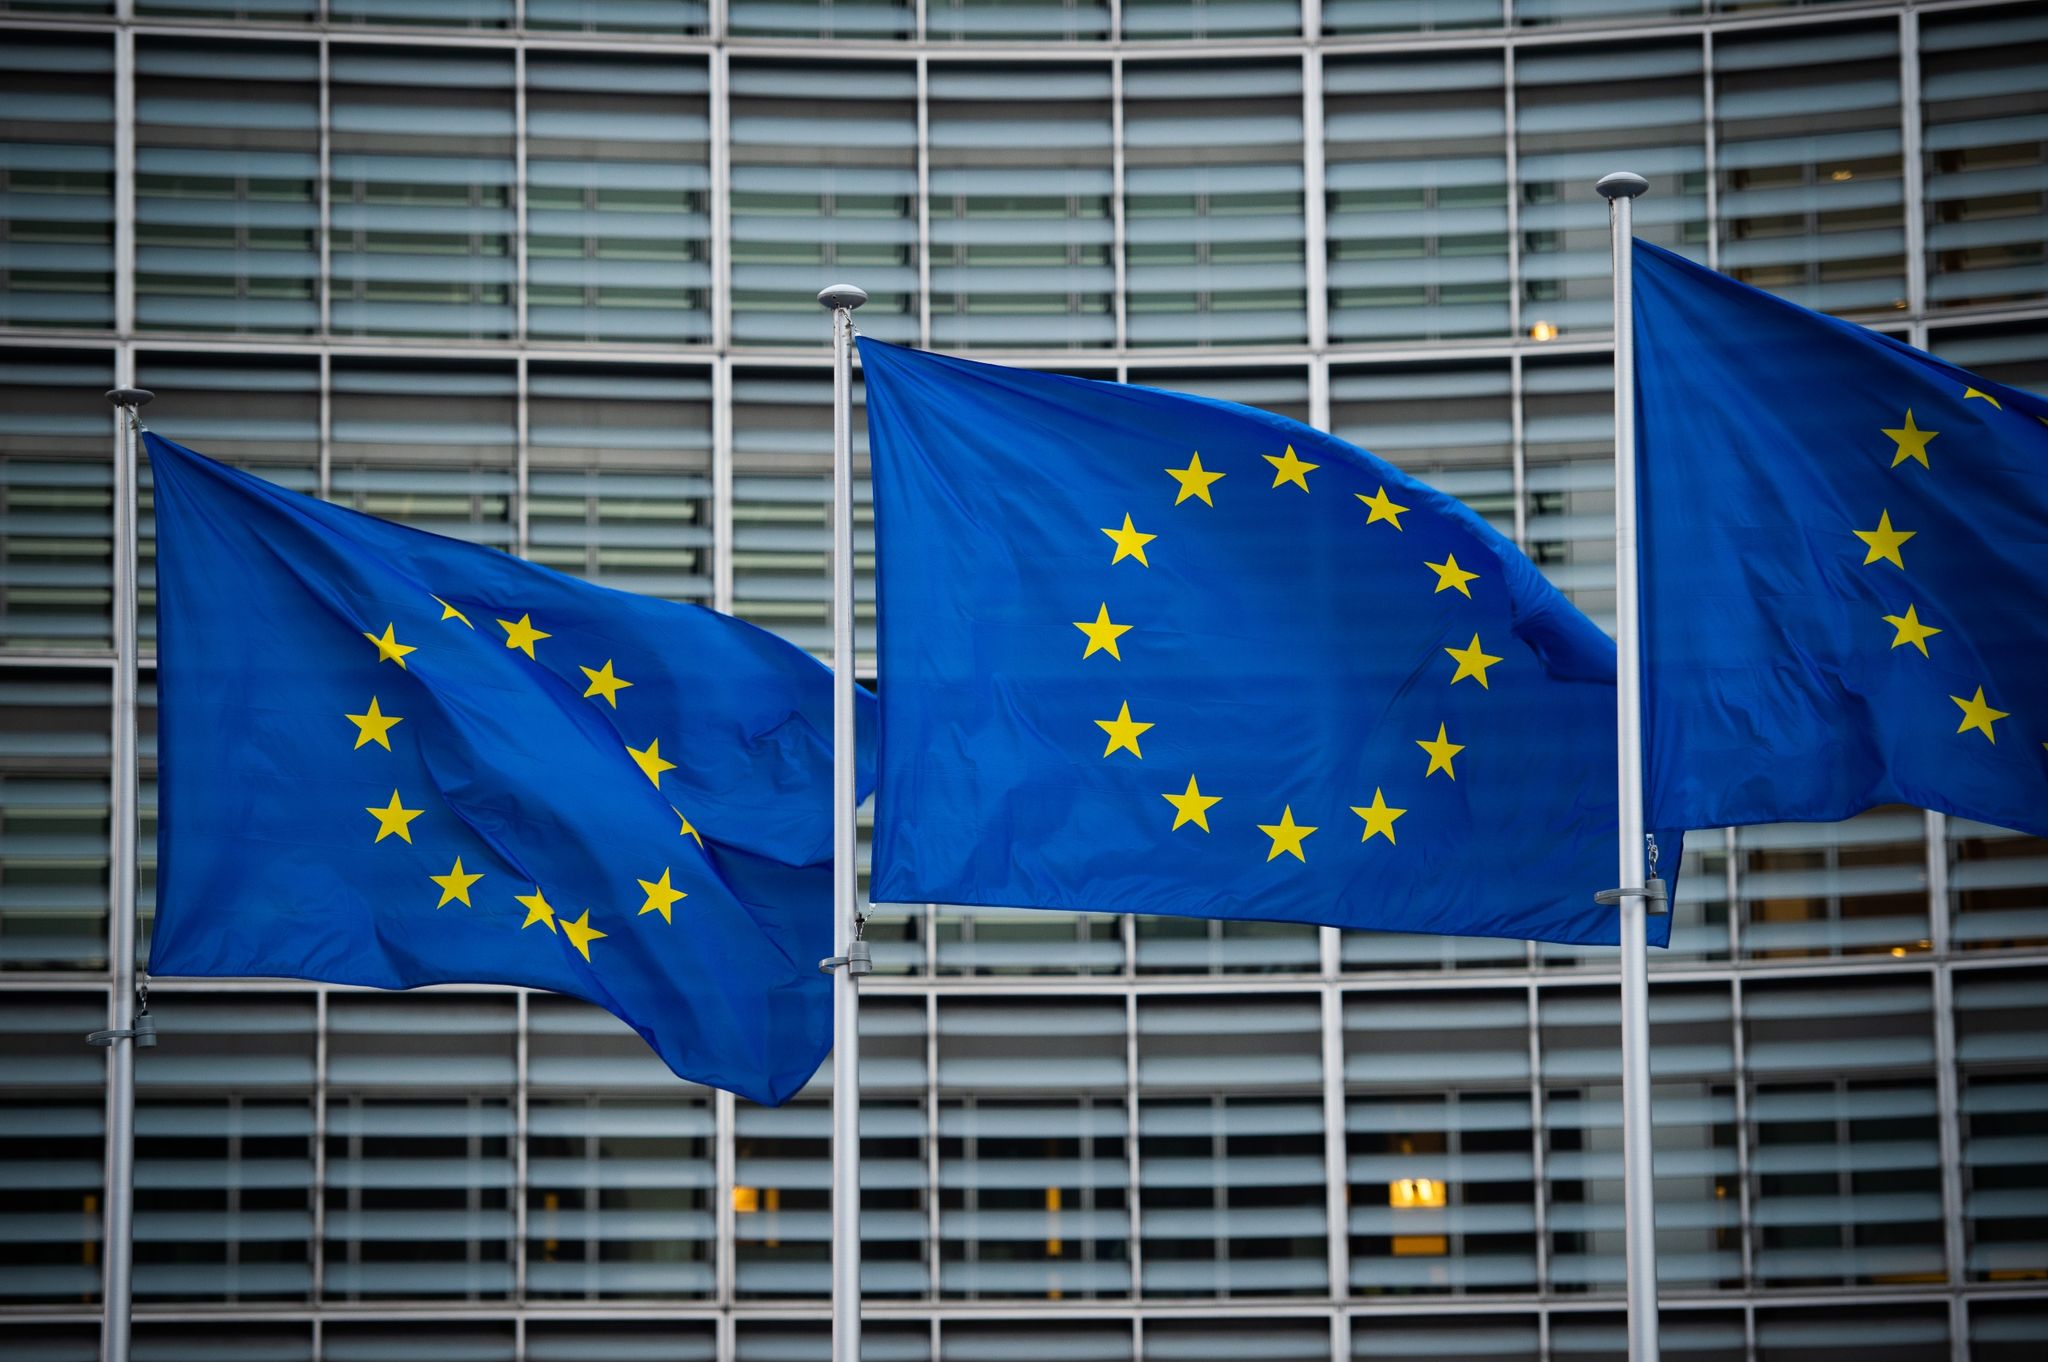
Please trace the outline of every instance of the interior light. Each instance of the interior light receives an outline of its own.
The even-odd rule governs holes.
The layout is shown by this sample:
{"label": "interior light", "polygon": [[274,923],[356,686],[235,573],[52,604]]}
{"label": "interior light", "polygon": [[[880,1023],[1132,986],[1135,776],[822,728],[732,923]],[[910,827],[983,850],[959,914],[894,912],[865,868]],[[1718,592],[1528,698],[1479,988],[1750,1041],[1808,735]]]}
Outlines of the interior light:
{"label": "interior light", "polygon": [[1538,320],[1530,325],[1529,334],[1532,339],[1539,341],[1548,341],[1556,339],[1559,334],[1559,329],[1555,324],[1544,320]]}
{"label": "interior light", "polygon": [[736,1185],[733,1189],[732,1197],[734,1212],[742,1214],[757,1213],[760,1208],[759,1188]]}
{"label": "interior light", "polygon": [[1447,1184],[1442,1180],[1423,1178],[1408,1178],[1391,1181],[1389,1185],[1389,1206],[1398,1209],[1428,1209],[1445,1207],[1447,1198]]}
{"label": "interior light", "polygon": [[1853,178],[1853,171],[1846,169],[1837,169],[1831,172],[1831,180],[1835,182],[1844,182]]}

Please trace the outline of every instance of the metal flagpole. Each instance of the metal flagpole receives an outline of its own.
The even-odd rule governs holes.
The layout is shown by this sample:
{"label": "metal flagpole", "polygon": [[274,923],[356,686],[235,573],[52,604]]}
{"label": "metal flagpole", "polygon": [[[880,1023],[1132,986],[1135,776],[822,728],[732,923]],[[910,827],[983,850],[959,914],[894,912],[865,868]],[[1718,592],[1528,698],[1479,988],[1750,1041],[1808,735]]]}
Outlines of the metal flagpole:
{"label": "metal flagpole", "polygon": [[103,1246],[103,1362],[128,1362],[132,1298],[132,1267],[135,1047],[155,1045],[155,1031],[144,1001],[138,1010],[136,894],[138,817],[137,730],[137,541],[139,408],[154,398],[148,390],[123,387],[105,394],[118,411],[121,430],[114,459],[113,607],[114,611],[113,736],[110,809],[110,1027],[87,1036],[88,1043],[109,1049],[105,1143],[106,1177]]}
{"label": "metal flagpole", "polygon": [[860,1362],[860,1295],[858,1007],[857,977],[872,969],[857,914],[855,817],[857,800],[854,717],[854,646],[851,441],[851,371],[854,311],[868,300],[864,290],[840,283],[820,291],[817,301],[832,312],[834,396],[833,415],[833,818],[834,956],[820,963],[833,977],[834,1024],[832,1109],[832,1362]]}
{"label": "metal flagpole", "polygon": [[1610,204],[1614,288],[1616,580],[1617,584],[1619,841],[1620,888],[1611,894],[1620,912],[1626,1282],[1630,1362],[1656,1362],[1659,1356],[1647,988],[1647,917],[1662,888],[1653,878],[1654,858],[1647,855],[1643,810],[1636,428],[1632,310],[1632,201],[1649,187],[1643,176],[1616,171],[1601,178],[1595,188]]}

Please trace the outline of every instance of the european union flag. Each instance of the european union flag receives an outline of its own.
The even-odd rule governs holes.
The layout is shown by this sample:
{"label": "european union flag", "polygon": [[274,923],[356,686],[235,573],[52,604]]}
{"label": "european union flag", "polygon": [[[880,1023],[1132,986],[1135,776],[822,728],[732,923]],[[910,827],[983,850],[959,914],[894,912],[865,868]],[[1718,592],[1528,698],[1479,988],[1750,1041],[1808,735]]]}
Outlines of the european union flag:
{"label": "european union flag", "polygon": [[1975,375],[1893,339],[1796,306],[1640,242],[1634,243],[1645,657],[1646,806],[1651,818],[1689,826],[1842,819],[1876,804],[1903,802],[2048,836],[2048,401]]}
{"label": "european union flag", "polygon": [[830,983],[817,964],[830,950],[830,673],[803,652],[737,619],[593,586],[503,555],[304,498],[149,434],[158,540],[160,789],[158,905],[149,968],[162,975],[285,976],[394,989],[448,981],[525,985],[584,998],[631,1024],[678,1075],[773,1104],[809,1079],[830,1046]]}
{"label": "european union flag", "polygon": [[876,899],[1295,921],[1409,931],[1614,943],[1617,917],[1592,899],[1616,878],[1615,652],[1609,639],[1559,595],[1511,544],[1466,507],[1354,447],[1296,422],[1227,402],[931,356],[864,339],[861,346],[875,484],[883,731],[872,878]]}

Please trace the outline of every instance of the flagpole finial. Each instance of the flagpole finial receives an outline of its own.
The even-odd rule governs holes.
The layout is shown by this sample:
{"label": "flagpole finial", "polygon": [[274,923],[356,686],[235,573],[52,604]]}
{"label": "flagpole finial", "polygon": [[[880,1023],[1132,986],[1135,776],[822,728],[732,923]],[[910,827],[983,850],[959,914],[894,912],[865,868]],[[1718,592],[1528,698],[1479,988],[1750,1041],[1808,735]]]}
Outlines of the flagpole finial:
{"label": "flagpole finial", "polygon": [[146,389],[127,387],[120,387],[108,391],[105,396],[109,403],[119,407],[139,408],[153,400],[154,395],[152,391]]}
{"label": "flagpole finial", "polygon": [[1648,182],[1644,177],[1629,171],[1615,171],[1601,177],[1595,184],[1596,191],[1609,200],[1620,198],[1633,198],[1644,194],[1648,188]]}
{"label": "flagpole finial", "polygon": [[868,293],[855,285],[840,283],[831,285],[820,291],[816,298],[821,306],[830,309],[856,309],[868,302]]}

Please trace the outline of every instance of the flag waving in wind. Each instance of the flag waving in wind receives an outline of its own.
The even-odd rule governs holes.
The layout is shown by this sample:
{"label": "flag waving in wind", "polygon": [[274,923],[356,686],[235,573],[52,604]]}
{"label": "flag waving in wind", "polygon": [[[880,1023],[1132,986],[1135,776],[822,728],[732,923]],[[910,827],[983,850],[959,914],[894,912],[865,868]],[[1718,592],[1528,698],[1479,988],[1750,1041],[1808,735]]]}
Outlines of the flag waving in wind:
{"label": "flag waving in wind", "polygon": [[678,1075],[773,1104],[808,1081],[830,1046],[830,984],[817,965],[830,950],[830,674],[807,655],[753,626],[703,610],[609,591],[488,550],[391,524],[288,492],[149,434],[158,539],[160,784],[159,883],[150,967],[158,975],[285,976],[398,989],[443,981],[519,984],[586,998],[631,1024]]}
{"label": "flag waving in wind", "polygon": [[1642,528],[1646,806],[1650,818],[1692,827],[1772,821],[1834,821],[1881,803],[1903,802],[2048,836],[2048,403],[1852,324],[1822,316],[1637,241],[1634,258]]}
{"label": "flag waving in wind", "polygon": [[[1231,403],[934,356],[861,340],[876,501],[883,734],[873,873],[875,899],[1297,921],[1396,930],[1614,943],[1618,919],[1592,897],[1614,880],[1616,837],[1615,649],[1504,537],[1459,503],[1348,444],[1298,423]],[[1673,836],[1661,843],[1668,869],[1680,853]]]}

